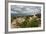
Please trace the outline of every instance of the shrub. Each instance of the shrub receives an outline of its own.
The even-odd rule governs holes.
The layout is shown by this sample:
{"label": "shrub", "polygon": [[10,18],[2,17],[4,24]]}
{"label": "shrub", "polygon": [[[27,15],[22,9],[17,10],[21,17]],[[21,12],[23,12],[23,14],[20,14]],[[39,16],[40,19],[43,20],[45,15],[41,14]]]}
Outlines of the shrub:
{"label": "shrub", "polygon": [[31,27],[38,27],[40,22],[40,21],[36,19],[38,18],[33,18],[31,21]]}

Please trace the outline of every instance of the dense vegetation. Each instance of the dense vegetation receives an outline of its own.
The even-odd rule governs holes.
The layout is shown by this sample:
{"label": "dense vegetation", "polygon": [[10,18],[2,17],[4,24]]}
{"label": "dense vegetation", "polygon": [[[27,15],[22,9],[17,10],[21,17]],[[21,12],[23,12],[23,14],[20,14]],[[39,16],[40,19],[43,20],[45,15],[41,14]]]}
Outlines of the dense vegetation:
{"label": "dense vegetation", "polygon": [[[31,16],[27,16],[23,17],[23,16],[20,18],[26,18],[24,19],[26,20],[21,23],[18,22],[19,24],[16,24],[21,28],[32,27],[39,27],[41,23],[41,17],[34,16],[36,17],[32,16],[30,17],[33,19],[29,20],[30,18],[29,17]],[[13,24],[13,20],[20,17],[11,17],[11,21]],[[16,22],[16,23],[17,23],[17,22]]]}

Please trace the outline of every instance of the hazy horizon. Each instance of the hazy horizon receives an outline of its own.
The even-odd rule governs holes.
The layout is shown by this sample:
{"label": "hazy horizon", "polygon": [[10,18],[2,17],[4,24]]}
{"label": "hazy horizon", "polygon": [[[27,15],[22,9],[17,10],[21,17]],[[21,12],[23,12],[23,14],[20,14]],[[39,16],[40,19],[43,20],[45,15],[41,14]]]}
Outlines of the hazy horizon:
{"label": "hazy horizon", "polygon": [[11,5],[11,14],[12,14],[16,16],[27,15],[32,15],[41,13],[41,7],[39,6],[29,6],[17,5]]}

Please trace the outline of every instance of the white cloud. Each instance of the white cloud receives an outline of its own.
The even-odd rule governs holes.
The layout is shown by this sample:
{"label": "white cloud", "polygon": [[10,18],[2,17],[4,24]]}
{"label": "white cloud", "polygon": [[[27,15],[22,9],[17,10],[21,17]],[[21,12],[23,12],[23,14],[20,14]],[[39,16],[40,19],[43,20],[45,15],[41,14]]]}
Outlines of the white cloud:
{"label": "white cloud", "polygon": [[13,4],[12,8],[15,8],[11,10],[14,10],[10,13],[14,13],[20,15],[18,14],[23,15],[21,14],[33,15],[41,12],[40,9],[41,11],[41,7],[37,6],[19,6],[21,5],[14,6]]}

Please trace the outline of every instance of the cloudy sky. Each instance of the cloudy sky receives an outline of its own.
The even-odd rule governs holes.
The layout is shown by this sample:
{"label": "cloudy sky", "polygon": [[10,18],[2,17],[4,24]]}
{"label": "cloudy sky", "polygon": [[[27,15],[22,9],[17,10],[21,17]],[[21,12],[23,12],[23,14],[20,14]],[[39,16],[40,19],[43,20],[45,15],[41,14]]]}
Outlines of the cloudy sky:
{"label": "cloudy sky", "polygon": [[17,5],[11,5],[11,14],[20,15],[32,15],[36,14],[41,13],[41,7],[39,6],[29,6]]}

